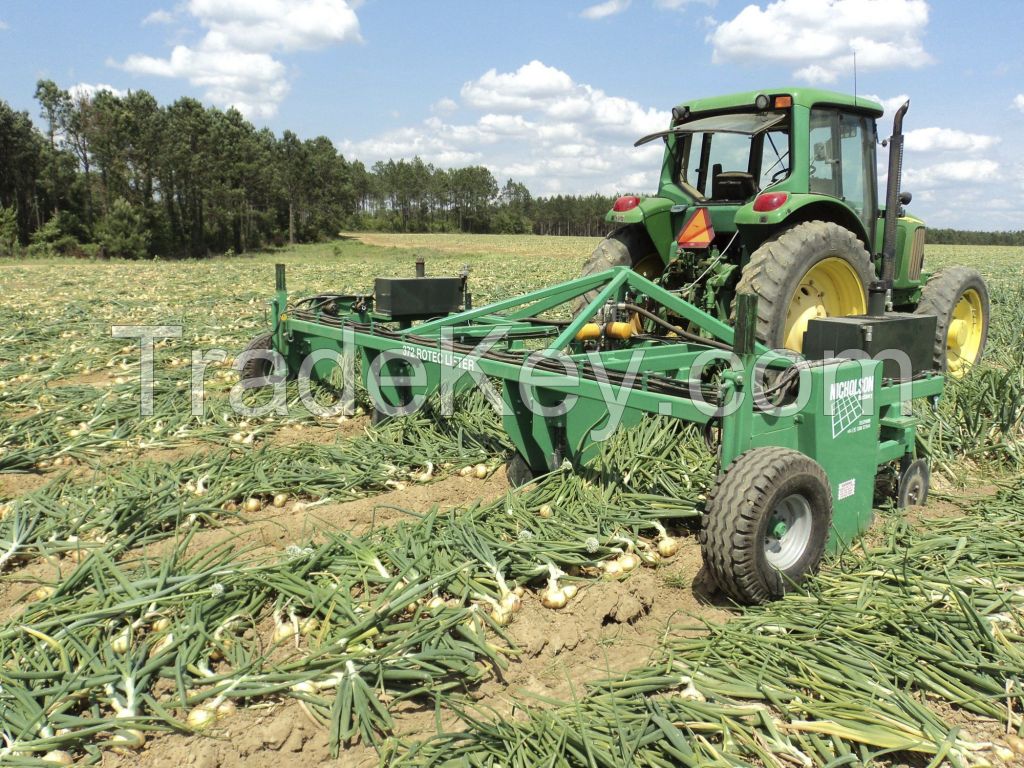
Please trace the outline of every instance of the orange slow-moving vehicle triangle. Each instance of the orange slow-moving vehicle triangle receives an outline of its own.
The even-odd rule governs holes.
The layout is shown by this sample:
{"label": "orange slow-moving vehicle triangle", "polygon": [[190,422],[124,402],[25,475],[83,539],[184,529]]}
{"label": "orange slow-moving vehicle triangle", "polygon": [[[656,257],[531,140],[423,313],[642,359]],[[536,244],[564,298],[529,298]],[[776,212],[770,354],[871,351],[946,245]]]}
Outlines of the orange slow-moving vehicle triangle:
{"label": "orange slow-moving vehicle triangle", "polygon": [[677,240],[679,246],[683,248],[704,248],[710,245],[714,238],[714,232],[709,214],[706,208],[701,207],[696,209],[684,226]]}

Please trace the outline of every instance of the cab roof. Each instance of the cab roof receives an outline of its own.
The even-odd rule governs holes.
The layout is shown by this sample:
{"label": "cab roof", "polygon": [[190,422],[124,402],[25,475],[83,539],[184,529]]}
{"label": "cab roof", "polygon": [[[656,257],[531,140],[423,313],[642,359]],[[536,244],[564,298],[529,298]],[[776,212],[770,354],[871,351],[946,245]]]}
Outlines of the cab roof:
{"label": "cab roof", "polygon": [[802,87],[788,87],[790,88],[765,89],[692,100],[680,103],[676,109],[683,111],[688,108],[691,113],[725,110],[754,105],[755,99],[760,95],[771,97],[778,95],[787,95],[792,97],[794,106],[811,107],[818,104],[827,104],[862,111],[874,117],[881,117],[884,111],[882,106],[873,100],[828,90]]}

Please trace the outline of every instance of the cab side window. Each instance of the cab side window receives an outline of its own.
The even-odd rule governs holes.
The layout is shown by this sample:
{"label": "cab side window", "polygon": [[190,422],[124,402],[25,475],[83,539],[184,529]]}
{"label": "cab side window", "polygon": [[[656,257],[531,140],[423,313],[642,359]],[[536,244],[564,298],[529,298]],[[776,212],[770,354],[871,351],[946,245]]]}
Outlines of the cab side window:
{"label": "cab side window", "polygon": [[810,145],[811,153],[809,173],[809,192],[840,197],[842,193],[839,170],[840,163],[839,148],[836,133],[837,114],[835,110],[827,109],[812,109],[810,115]]}

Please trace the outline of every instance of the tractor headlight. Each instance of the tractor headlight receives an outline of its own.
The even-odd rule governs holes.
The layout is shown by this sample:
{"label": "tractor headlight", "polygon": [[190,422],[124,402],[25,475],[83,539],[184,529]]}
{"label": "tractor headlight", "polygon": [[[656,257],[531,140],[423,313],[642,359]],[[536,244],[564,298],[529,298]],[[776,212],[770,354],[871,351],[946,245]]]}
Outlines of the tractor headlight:
{"label": "tractor headlight", "polygon": [[767,96],[763,94],[756,96],[755,102],[755,106],[758,111],[767,111],[769,106],[769,100]]}

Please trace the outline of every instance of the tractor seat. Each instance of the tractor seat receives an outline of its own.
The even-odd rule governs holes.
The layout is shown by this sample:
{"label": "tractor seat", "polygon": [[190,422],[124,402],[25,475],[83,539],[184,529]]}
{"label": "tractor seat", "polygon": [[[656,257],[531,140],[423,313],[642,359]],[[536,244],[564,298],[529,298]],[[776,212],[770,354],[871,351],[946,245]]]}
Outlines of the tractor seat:
{"label": "tractor seat", "polygon": [[734,171],[730,172],[722,172],[715,175],[712,182],[712,199],[719,201],[730,201],[745,202],[756,195],[757,187],[753,175],[746,172]]}

